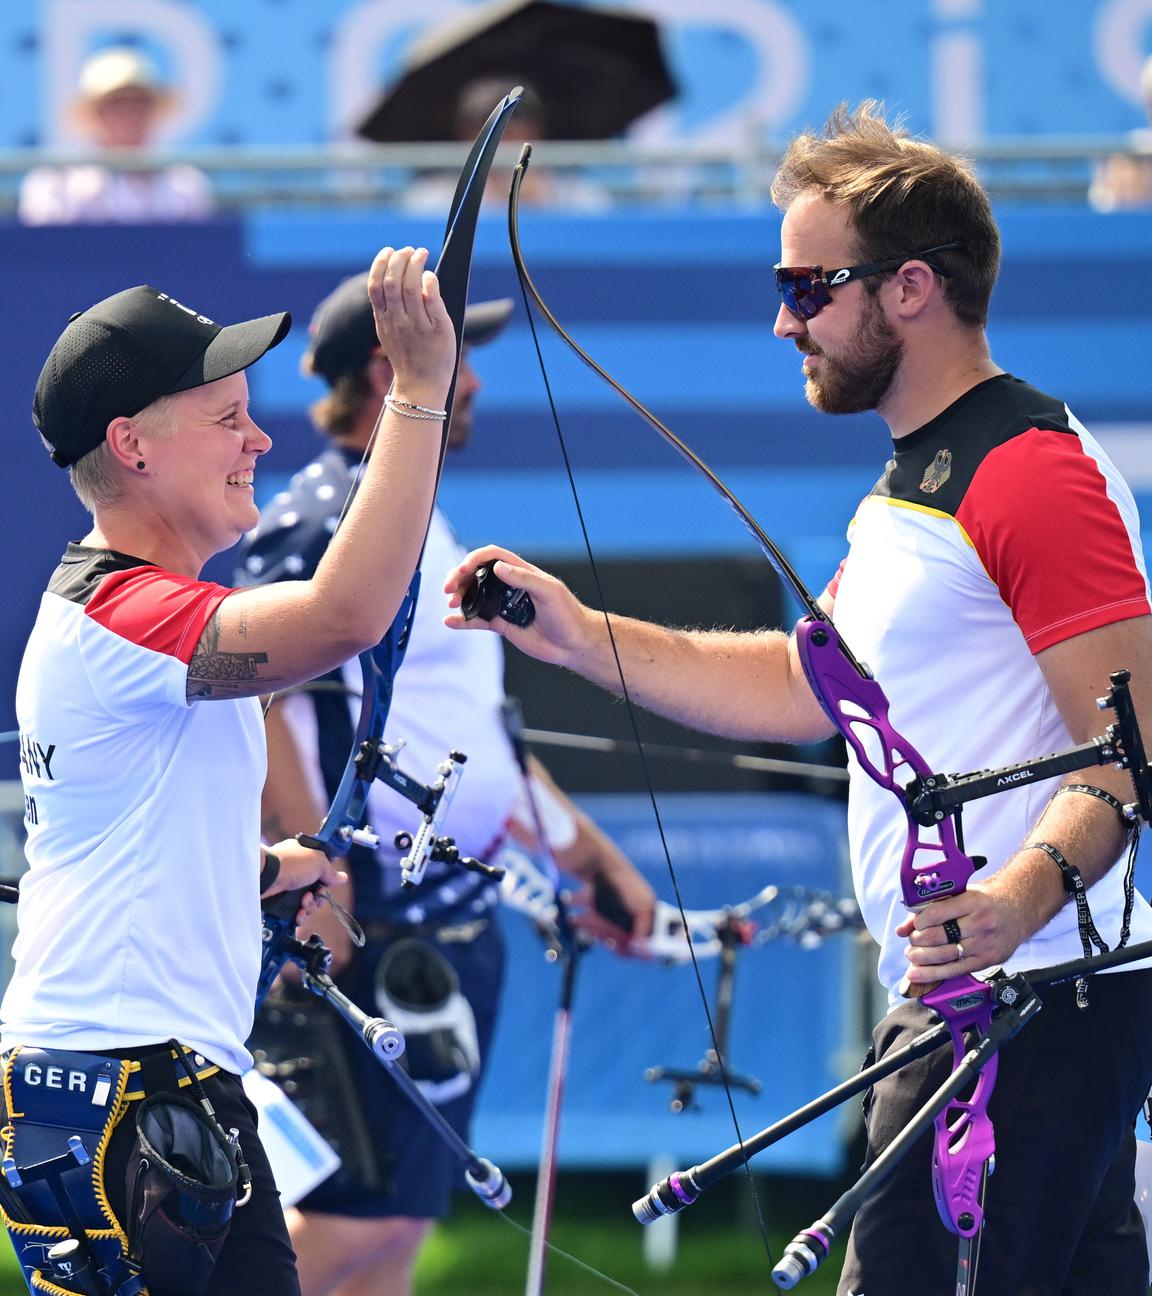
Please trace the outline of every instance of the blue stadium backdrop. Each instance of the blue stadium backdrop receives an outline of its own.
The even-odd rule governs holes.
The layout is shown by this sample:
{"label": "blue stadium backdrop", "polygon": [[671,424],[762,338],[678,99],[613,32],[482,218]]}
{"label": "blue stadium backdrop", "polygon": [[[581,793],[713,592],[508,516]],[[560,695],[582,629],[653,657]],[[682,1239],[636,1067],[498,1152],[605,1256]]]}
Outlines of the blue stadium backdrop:
{"label": "blue stadium backdrop", "polygon": [[[874,415],[827,420],[806,407],[796,352],[770,336],[779,218],[770,211],[626,211],[594,219],[527,211],[521,224],[525,249],[540,288],[583,343],[719,469],[815,586],[836,568],[853,508],[880,472],[890,442]],[[646,128],[654,137],[726,138],[754,123],[774,136],[823,117],[838,99],[877,95],[908,112],[912,127],[952,140],[1048,133],[1114,134],[1142,124],[1136,87],[1141,61],[1152,49],[1152,0],[1110,0],[1053,8],[1049,0],[876,0],[819,9],[784,0],[664,0],[643,7],[663,18],[684,96]],[[37,369],[70,314],[121,288],[149,281],[221,322],[288,307],[298,320],[291,338],[252,372],[253,411],[276,441],[257,474],[262,499],[317,450],[304,412],[321,388],[298,374],[306,321],[318,299],[386,242],[439,243],[439,223],[391,211],[257,213],[186,229],[0,229],[0,298],[5,346],[0,391],[7,468],[0,536],[9,556],[0,663],[0,731],[11,728],[17,661],[43,585],[65,541],[83,533],[86,518],[34,434],[28,412]],[[417,32],[405,6],[349,0],[41,0],[38,5],[0,5],[0,149],[70,143],[66,101],[79,62],[89,50],[136,31],[182,92],[173,139],[190,144],[296,145],[341,138]],[[1152,509],[1152,214],[1101,216],[1083,210],[1004,208],[1005,268],[993,305],[992,350],[1004,367],[1065,397],[1117,458],[1136,489],[1147,524]],[[673,1118],[639,1076],[645,1065],[693,1063],[705,1048],[698,1008],[684,969],[628,969],[600,951],[589,956],[578,998],[565,1160],[633,1165],[658,1152],[696,1159],[731,1141],[720,1098],[707,1098],[702,1118]],[[547,337],[544,348],[596,546],[605,554],[748,555],[752,543],[722,503],[569,354]],[[442,498],[464,542],[499,540],[539,558],[577,554],[580,536],[521,307],[510,328],[476,358],[485,383],[473,445],[450,463]],[[743,1128],[754,1129],[834,1080],[857,1060],[840,1056],[851,946],[834,943],[814,953],[776,944],[749,953],[742,968],[732,1062],[765,1080],[765,1096],[740,1103]],[[740,900],[765,882],[843,883],[841,811],[833,804],[750,796],[701,807],[688,796],[669,803],[691,905]],[[476,1142],[513,1165],[533,1159],[553,991],[528,928],[510,915],[514,982],[542,987],[542,994],[511,996]],[[481,221],[472,297],[516,295],[502,220]],[[595,806],[667,895],[651,827],[633,799]],[[832,1169],[838,1150],[827,1129],[794,1141],[773,1157],[779,1167]],[[439,19],[463,7],[449,0],[424,0],[422,19]],[[809,1013],[797,1016],[799,989],[813,996]],[[227,557],[210,574],[228,579]]]}
{"label": "blue stadium backdrop", "polygon": [[[682,93],[676,105],[641,127],[650,137],[739,138],[752,126],[778,135],[825,115],[834,100],[879,96],[908,113],[914,127],[950,141],[1033,134],[1107,134],[1143,125],[1138,89],[1140,66],[1152,40],[1152,4],[1147,0],[1084,0],[1057,6],[1046,0],[858,0],[851,4],[813,6],[798,0],[642,0],[629,6],[660,19]],[[412,37],[470,7],[476,0],[423,0],[418,6],[369,0],[47,0],[0,5],[0,148],[63,144],[76,140],[68,108],[78,65],[93,48],[130,37],[147,48],[179,92],[180,104],[170,126],[173,139],[192,144],[315,144],[344,136],[364,114],[382,82],[395,72]]]}
{"label": "blue stadium backdrop", "polygon": [[[584,344],[720,471],[816,586],[836,569],[853,509],[879,474],[891,444],[874,414],[831,419],[809,410],[795,349],[770,336],[778,219],[773,213],[677,215],[632,211],[590,221],[551,213],[526,212],[522,225],[524,247],[541,289]],[[363,267],[384,242],[440,242],[439,225],[386,211],[343,215],[267,214],[191,228],[3,230],[0,247],[6,339],[0,389],[8,456],[2,529],[10,556],[4,645],[0,653],[0,731],[11,727],[16,662],[42,586],[66,538],[81,534],[85,521],[63,475],[48,460],[28,417],[32,390],[42,359],[72,312],[130,284],[149,281],[221,322],[288,307],[297,321],[290,338],[252,371],[253,412],[276,441],[256,475],[263,498],[317,450],[305,409],[322,389],[298,370],[312,307],[341,276]],[[1005,239],[1005,268],[993,302],[992,351],[1006,368],[1062,395],[1113,452],[1137,490],[1148,526],[1152,510],[1152,215],[1007,208],[1000,213]],[[615,555],[751,553],[752,543],[734,516],[698,477],[553,338],[544,337],[546,359],[596,546]],[[442,490],[449,513],[466,544],[498,540],[534,556],[575,554],[582,542],[521,306],[509,329],[476,357],[484,382],[473,445],[451,460]],[[483,219],[473,279],[473,298],[516,294],[503,222]],[[212,570],[226,580],[231,564],[224,558]]]}

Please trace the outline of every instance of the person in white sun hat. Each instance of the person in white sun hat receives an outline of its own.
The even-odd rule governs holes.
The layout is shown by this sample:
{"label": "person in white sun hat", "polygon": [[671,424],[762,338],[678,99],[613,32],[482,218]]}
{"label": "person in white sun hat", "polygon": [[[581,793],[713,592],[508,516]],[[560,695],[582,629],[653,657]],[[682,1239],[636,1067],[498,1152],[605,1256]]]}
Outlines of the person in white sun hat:
{"label": "person in white sun hat", "polygon": [[195,221],[210,216],[214,207],[211,184],[202,171],[186,163],[145,170],[121,164],[126,156],[153,146],[156,133],[176,101],[152,60],[134,47],[124,46],[103,49],[89,58],[81,68],[72,114],[76,126],[106,158],[72,165],[36,167],[23,178],[19,200],[19,217],[24,224],[127,223]]}

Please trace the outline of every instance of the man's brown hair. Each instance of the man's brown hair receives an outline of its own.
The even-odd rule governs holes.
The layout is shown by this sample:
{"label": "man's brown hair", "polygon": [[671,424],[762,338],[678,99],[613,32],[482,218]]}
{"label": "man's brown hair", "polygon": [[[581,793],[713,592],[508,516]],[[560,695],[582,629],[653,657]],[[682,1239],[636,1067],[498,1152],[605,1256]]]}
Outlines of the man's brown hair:
{"label": "man's brown hair", "polygon": [[372,394],[372,385],[366,369],[360,371],[342,374],[334,383],[330,391],[310,407],[310,414],[315,426],[327,435],[337,441],[348,436],[353,432],[360,417],[363,405]]}
{"label": "man's brown hair", "polygon": [[[855,231],[860,264],[905,257],[951,241],[961,241],[964,249],[936,254],[931,258],[946,270],[945,295],[960,322],[983,327],[987,321],[989,300],[999,271],[1000,237],[987,194],[967,163],[929,142],[909,136],[899,123],[889,126],[878,101],[867,100],[853,110],[841,103],[821,133],[803,133],[790,142],[772,185],[772,200],[783,211],[802,193],[814,192],[847,211],[850,228]],[[880,279],[863,281],[869,291],[877,292]]]}

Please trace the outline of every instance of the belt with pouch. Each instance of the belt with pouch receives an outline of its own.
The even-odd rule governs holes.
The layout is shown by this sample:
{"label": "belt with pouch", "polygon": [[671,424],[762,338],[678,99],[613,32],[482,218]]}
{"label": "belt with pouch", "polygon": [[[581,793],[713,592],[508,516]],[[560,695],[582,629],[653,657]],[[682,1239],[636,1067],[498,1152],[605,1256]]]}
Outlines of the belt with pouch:
{"label": "belt with pouch", "polygon": [[413,924],[388,920],[370,919],[361,923],[368,942],[391,940],[406,937],[414,937],[443,944],[469,944],[490,927],[490,919],[485,917],[460,922],[444,924],[431,923]]}
{"label": "belt with pouch", "polygon": [[175,1050],[167,1043],[145,1046],[131,1046],[119,1049],[91,1051],[100,1055],[129,1061],[129,1071],[124,1099],[129,1102],[142,1099],[155,1092],[187,1089],[192,1083],[188,1069],[201,1081],[219,1073],[222,1068],[188,1046],[180,1046],[189,1068],[180,1060]]}
{"label": "belt with pouch", "polygon": [[[231,1220],[239,1169],[251,1187],[242,1155],[209,1111],[179,1093],[189,1087],[204,1101],[200,1082],[222,1068],[175,1040],[162,1044],[87,1051],[15,1046],[4,1058],[3,1187],[0,1210],[31,1290],[49,1293],[85,1292],[91,1285],[69,1279],[102,1271],[116,1296],[138,1296],[146,1282],[191,1296],[204,1290]],[[104,1158],[113,1132],[138,1099],[137,1139],[129,1159],[126,1219],[114,1214],[104,1184]],[[52,1260],[62,1242],[76,1247],[67,1260]]]}

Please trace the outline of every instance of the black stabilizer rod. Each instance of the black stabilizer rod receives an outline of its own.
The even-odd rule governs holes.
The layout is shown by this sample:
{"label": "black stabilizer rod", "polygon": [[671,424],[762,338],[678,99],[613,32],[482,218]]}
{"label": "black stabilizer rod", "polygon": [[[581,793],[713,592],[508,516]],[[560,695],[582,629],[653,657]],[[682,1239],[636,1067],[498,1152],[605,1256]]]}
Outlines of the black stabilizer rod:
{"label": "black stabilizer rod", "polygon": [[479,1157],[461,1138],[439,1111],[429,1100],[399,1062],[384,1061],[385,1066],[394,1082],[432,1125],[463,1164],[468,1185],[475,1195],[487,1206],[495,1210],[502,1210],[511,1200],[512,1192],[503,1172],[488,1159]]}
{"label": "black stabilizer rod", "polygon": [[905,790],[906,805],[912,817],[925,826],[929,826],[943,817],[945,813],[970,801],[1001,793],[1014,787],[1082,769],[1116,763],[1121,755],[1110,738],[1103,736],[1066,751],[1015,763],[994,769],[954,775],[933,775],[922,781],[916,778]]}
{"label": "black stabilizer rod", "polygon": [[908,813],[919,823],[929,827],[967,802],[1060,774],[1107,764],[1119,765],[1131,774],[1136,800],[1125,808],[1130,817],[1152,822],[1152,768],[1148,764],[1143,739],[1131,695],[1129,670],[1111,672],[1109,692],[1096,700],[1099,710],[1114,710],[1117,719],[1104,734],[1071,749],[993,769],[961,774],[935,774],[911,781],[903,791]]}
{"label": "black stabilizer rod", "polygon": [[[270,983],[284,962],[290,961],[301,969],[304,988],[327,1002],[358,1036],[388,1072],[395,1083],[462,1163],[469,1188],[490,1208],[501,1211],[511,1201],[511,1189],[501,1170],[486,1158],[479,1157],[458,1134],[405,1069],[402,1059],[406,1044],[402,1032],[385,1018],[371,1017],[342,992],[330,976],[331,954],[319,936],[313,933],[305,943],[290,935],[303,892],[278,894],[264,902],[266,932],[264,977]],[[274,920],[278,923],[274,932],[269,926]]]}
{"label": "black stabilizer rod", "polygon": [[648,1225],[663,1216],[675,1214],[694,1202],[702,1192],[723,1177],[741,1168],[748,1158],[766,1149],[908,1063],[933,1051],[949,1038],[948,1026],[941,1023],[920,1034],[908,1044],[872,1066],[865,1069],[765,1130],[688,1170],[675,1172],[652,1187],[646,1195],[632,1204],[633,1213],[639,1223]]}
{"label": "black stabilizer rod", "polygon": [[315,972],[305,971],[304,986],[314,994],[329,1003],[359,1035],[365,1045],[385,1065],[398,1059],[405,1052],[405,1040],[401,1031],[386,1019],[367,1015],[337,987],[327,972],[319,971]]}
{"label": "black stabilizer rod", "polygon": [[304,987],[325,1001],[348,1023],[387,1071],[392,1079],[463,1165],[468,1186],[485,1205],[495,1210],[502,1210],[511,1201],[512,1191],[502,1171],[490,1161],[477,1155],[460,1136],[410,1076],[401,1059],[406,1045],[402,1033],[387,1020],[367,1015],[337,987],[328,973],[330,953],[315,933],[305,944],[290,938],[284,942],[287,957],[302,968]]}
{"label": "black stabilizer rod", "polygon": [[790,1242],[772,1273],[773,1281],[782,1289],[789,1290],[815,1271],[830,1253],[832,1242],[849,1224],[867,1197],[933,1124],[936,1118],[962,1090],[968,1087],[1004,1042],[1013,1037],[1041,1008],[1040,999],[1031,994],[1012,1009],[993,1019],[987,1031],[968,1052],[953,1072],[856,1183],[836,1201],[824,1215]]}
{"label": "black stabilizer rod", "polygon": [[1152,940],[1116,949],[1103,954],[1097,954],[1046,967],[1023,972],[1019,974],[1033,987],[1051,986],[1152,957]]}

